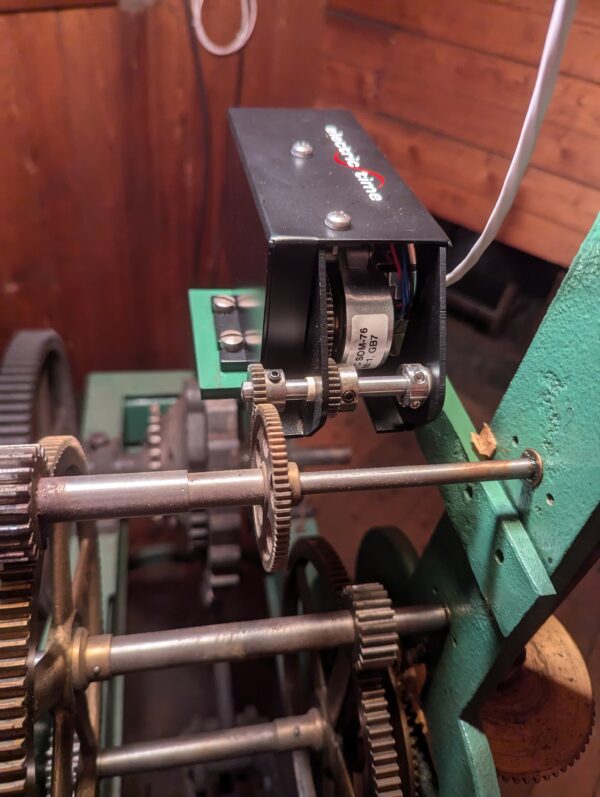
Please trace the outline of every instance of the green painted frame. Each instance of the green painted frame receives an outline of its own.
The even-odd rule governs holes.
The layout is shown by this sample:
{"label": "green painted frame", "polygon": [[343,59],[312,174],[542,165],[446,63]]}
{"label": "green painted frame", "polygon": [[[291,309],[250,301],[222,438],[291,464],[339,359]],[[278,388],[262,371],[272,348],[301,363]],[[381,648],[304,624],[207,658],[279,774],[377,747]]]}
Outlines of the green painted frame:
{"label": "green painted frame", "polygon": [[[450,609],[452,621],[424,698],[441,796],[499,797],[500,792],[490,747],[479,723],[479,707],[526,643],[591,563],[600,546],[600,427],[597,416],[600,363],[600,337],[597,324],[600,305],[600,218],[581,247],[492,421],[500,458],[518,457],[525,446],[536,449],[544,460],[544,476],[537,489],[523,483],[484,483],[442,487],[447,512],[429,542],[409,586],[412,599],[419,602],[443,601]],[[476,460],[470,437],[474,427],[450,385],[441,417],[417,433],[428,461]]]}

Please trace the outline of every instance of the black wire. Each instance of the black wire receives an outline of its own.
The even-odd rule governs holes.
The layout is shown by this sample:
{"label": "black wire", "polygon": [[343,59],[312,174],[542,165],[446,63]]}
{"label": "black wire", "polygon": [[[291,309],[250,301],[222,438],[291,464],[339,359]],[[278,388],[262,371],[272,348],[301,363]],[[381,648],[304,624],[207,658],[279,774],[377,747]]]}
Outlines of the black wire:
{"label": "black wire", "polygon": [[202,171],[201,186],[203,193],[203,199],[200,209],[194,243],[192,271],[192,280],[196,283],[200,266],[205,237],[210,201],[210,191],[212,176],[212,159],[211,154],[212,148],[211,121],[210,108],[202,66],[199,47],[193,24],[192,14],[189,0],[182,0],[193,63],[202,129],[201,134],[201,149]]}

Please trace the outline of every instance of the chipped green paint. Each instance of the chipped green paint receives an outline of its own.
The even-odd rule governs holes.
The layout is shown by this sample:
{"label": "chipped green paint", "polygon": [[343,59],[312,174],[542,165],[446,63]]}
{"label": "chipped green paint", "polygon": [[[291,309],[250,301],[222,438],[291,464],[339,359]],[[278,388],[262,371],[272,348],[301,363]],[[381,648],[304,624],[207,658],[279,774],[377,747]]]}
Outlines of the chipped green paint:
{"label": "chipped green paint", "polygon": [[[517,458],[526,447],[536,448],[544,458],[545,470],[541,485],[534,489],[522,482],[451,485],[442,489],[447,512],[429,542],[409,587],[414,601],[443,601],[451,608],[452,622],[424,698],[440,785],[440,797],[499,797],[500,793],[488,741],[478,725],[478,707],[529,638],[544,621],[600,540],[597,508],[600,501],[600,473],[597,453],[600,448],[600,428],[595,417],[599,398],[600,340],[598,325],[600,302],[600,222],[596,222],[568,273],[493,420],[492,427],[499,441],[498,458]],[[471,422],[450,385],[441,417],[417,434],[429,461],[476,459],[470,444]]]}

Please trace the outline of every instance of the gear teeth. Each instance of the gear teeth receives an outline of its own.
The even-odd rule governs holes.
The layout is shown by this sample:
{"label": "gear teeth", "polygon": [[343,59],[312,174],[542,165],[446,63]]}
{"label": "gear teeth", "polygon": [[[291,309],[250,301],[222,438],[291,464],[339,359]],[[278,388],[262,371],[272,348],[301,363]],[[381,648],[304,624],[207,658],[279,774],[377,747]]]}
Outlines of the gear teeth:
{"label": "gear teeth", "polygon": [[161,414],[160,405],[155,402],[149,406],[147,424],[145,438],[146,448],[147,464],[148,470],[153,471],[160,470],[162,466],[162,435]]}
{"label": "gear teeth", "polygon": [[341,405],[342,389],[341,379],[338,365],[331,357],[328,361],[328,389],[329,395],[327,411],[329,416],[333,416],[337,414]]}
{"label": "gear teeth", "polygon": [[254,507],[254,519],[255,531],[264,568],[269,572],[283,569],[287,563],[292,504],[292,490],[289,477],[287,447],[279,413],[272,404],[259,404],[255,409],[252,439],[252,461],[255,468],[265,465],[269,479],[269,494],[262,506]]}
{"label": "gear teeth", "polygon": [[25,795],[26,789],[27,754],[33,744],[33,729],[29,710],[28,659],[32,643],[32,621],[35,616],[35,602],[36,570],[39,560],[38,533],[33,504],[36,479],[47,472],[41,447],[37,445],[0,446],[0,561],[2,565],[0,587],[0,795]]}
{"label": "gear teeth", "polygon": [[75,426],[75,410],[69,371],[63,344],[57,333],[52,330],[23,330],[14,335],[5,351],[0,370],[0,445],[29,444],[35,434],[34,423],[36,398],[42,375],[52,354],[59,379],[60,399],[63,405],[59,407],[60,415],[56,420],[60,431],[73,431]]}
{"label": "gear teeth", "polygon": [[83,449],[79,441],[74,436],[66,435],[53,435],[42,438],[38,443],[43,449],[45,456],[48,473],[49,476],[53,476],[62,464],[63,457],[68,456],[76,465],[79,470],[84,471],[87,469],[87,460]]}
{"label": "gear teeth", "polygon": [[333,547],[324,537],[318,536],[300,538],[295,544],[290,555],[289,570],[291,571],[298,560],[311,563],[324,581],[331,590],[334,597],[334,601],[338,604],[339,608],[343,608],[343,593],[345,588],[351,584],[347,570]]}
{"label": "gear teeth", "polygon": [[347,606],[352,612],[357,630],[358,641],[355,646],[354,655],[355,668],[360,671],[385,668],[394,664],[399,656],[399,639],[394,620],[394,611],[389,597],[386,591],[379,583],[351,585],[345,589],[344,596]]}
{"label": "gear teeth", "polygon": [[359,683],[360,709],[365,742],[367,748],[373,797],[403,797],[402,782],[389,705],[386,696],[381,677],[375,674],[360,676]]}
{"label": "gear teeth", "polygon": [[329,282],[327,279],[326,298],[326,316],[327,336],[328,354],[331,358],[333,350],[335,337],[335,311],[332,290]]}
{"label": "gear teeth", "polygon": [[254,363],[248,366],[248,376],[251,382],[253,389],[253,401],[254,405],[265,404],[267,403],[267,380],[265,368],[259,363]]}

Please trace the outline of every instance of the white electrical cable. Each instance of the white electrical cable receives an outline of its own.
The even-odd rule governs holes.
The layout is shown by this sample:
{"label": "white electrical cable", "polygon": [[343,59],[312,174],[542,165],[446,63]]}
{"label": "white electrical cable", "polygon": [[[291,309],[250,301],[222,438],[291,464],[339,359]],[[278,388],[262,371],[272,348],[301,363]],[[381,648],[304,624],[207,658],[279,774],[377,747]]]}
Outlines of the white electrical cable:
{"label": "white electrical cable", "polygon": [[257,19],[257,0],[240,0],[240,27],[234,38],[227,45],[218,45],[208,36],[202,21],[202,10],[205,0],[190,0],[193,26],[200,44],[210,53],[216,56],[227,56],[238,52],[246,45],[254,30]]}
{"label": "white electrical cable", "polygon": [[530,102],[516,148],[495,206],[482,233],[466,256],[446,277],[446,285],[453,285],[475,266],[482,255],[494,239],[512,205],[529,162],[557,79],[561,59],[567,36],[577,5],[577,0],[555,0],[536,79]]}

